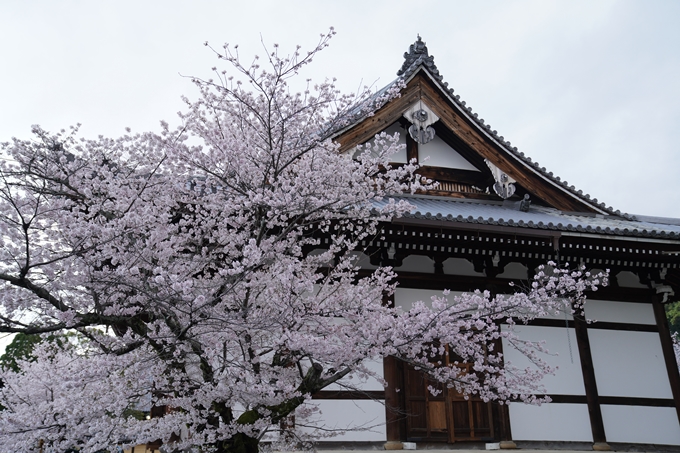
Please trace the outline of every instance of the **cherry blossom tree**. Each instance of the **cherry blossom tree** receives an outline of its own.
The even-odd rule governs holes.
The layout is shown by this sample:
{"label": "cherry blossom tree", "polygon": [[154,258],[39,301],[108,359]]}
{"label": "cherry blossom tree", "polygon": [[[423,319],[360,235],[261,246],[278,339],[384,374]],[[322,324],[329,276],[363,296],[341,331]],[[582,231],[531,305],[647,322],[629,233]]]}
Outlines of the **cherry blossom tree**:
{"label": "cherry blossom tree", "polygon": [[[0,396],[0,448],[9,451],[64,451],[75,447],[85,452],[160,440],[174,448],[203,447],[205,451],[254,453],[266,432],[277,431],[290,414],[304,415],[311,395],[351,374],[372,374],[365,361],[393,355],[422,369],[449,386],[491,400],[534,399],[541,376],[551,371],[538,357],[541,346],[520,341],[512,332],[512,323],[583,304],[584,292],[603,283],[603,276],[554,268],[539,272],[527,290],[504,296],[478,292],[449,300],[446,293],[407,311],[388,307],[382,300],[395,289],[393,270],[384,267],[360,277],[355,255],[361,241],[380,235],[381,224],[411,209],[408,203],[390,197],[425,188],[415,175],[416,164],[390,167],[390,156],[398,150],[397,137],[378,136],[357,159],[340,153],[330,136],[358,115],[367,115],[398,94],[398,88],[378,94],[342,95],[329,80],[294,94],[289,83],[329,41],[332,31],[310,52],[281,57],[276,49],[267,52],[266,71],[257,62],[245,66],[229,45],[214,51],[230,72],[215,68],[215,80],[195,80],[200,93],[198,101],[189,101],[178,130],[163,124],[163,131],[89,140],[78,138],[77,127],[54,135],[34,126],[35,139],[3,143],[0,177],[0,332],[49,335],[60,332],[79,332],[79,344],[58,348],[48,341],[36,345],[32,361],[19,361],[18,370],[2,370]],[[492,345],[501,338],[531,357],[536,366],[522,371],[505,363]],[[430,363],[442,351],[445,344],[475,372]],[[145,419],[134,415],[149,397],[156,408],[167,407],[164,416]]]}

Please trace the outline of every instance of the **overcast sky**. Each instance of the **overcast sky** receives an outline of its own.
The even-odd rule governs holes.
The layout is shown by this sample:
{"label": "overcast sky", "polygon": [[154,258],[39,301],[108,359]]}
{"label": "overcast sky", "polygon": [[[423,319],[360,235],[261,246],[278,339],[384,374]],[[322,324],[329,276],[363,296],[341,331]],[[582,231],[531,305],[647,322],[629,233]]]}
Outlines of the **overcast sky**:
{"label": "overcast sky", "polygon": [[339,33],[309,71],[315,81],[336,76],[343,91],[354,91],[362,84],[386,85],[394,78],[403,61],[403,53],[420,33],[445,80],[482,118],[520,150],[578,188],[624,212],[680,218],[680,1],[427,1],[293,1],[101,1],[60,1],[2,0],[0,6],[0,141],[29,137],[32,123],[53,131],[80,122],[82,136],[120,136],[127,125],[136,131],[157,130],[160,119],[177,125],[176,112],[182,108],[180,95],[196,98],[196,90],[184,75],[205,76],[217,61],[202,42],[240,44],[241,55],[262,54],[260,35],[266,43],[279,43],[284,51],[298,44],[309,49],[331,25]]}

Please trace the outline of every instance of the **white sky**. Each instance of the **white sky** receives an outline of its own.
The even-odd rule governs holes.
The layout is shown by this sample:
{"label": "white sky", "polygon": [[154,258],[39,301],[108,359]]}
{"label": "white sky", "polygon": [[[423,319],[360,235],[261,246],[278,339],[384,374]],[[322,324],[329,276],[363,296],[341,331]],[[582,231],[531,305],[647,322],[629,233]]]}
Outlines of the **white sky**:
{"label": "white sky", "polygon": [[217,60],[202,44],[205,40],[218,47],[223,43],[240,44],[241,55],[261,54],[260,33],[265,43],[279,43],[284,51],[299,43],[307,50],[317,41],[318,35],[333,25],[339,33],[308,73],[315,81],[336,76],[343,91],[354,91],[362,84],[384,85],[393,80],[409,46],[420,32],[445,80],[482,118],[520,150],[578,188],[624,212],[680,218],[680,1],[510,1],[366,1],[236,1],[2,0],[0,8],[0,141],[29,137],[32,123],[53,131],[81,122],[81,136],[122,135],[126,125],[137,131],[157,130],[160,119],[177,125],[175,113],[183,107],[179,96],[197,97],[195,88],[184,75],[206,76]]}

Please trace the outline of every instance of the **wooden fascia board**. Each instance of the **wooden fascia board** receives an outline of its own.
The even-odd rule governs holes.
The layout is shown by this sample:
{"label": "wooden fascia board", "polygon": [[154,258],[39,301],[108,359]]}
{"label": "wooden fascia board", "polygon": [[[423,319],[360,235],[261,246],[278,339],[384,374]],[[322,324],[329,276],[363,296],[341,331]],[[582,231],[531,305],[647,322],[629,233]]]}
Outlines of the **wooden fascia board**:
{"label": "wooden fascia board", "polygon": [[333,139],[340,145],[340,152],[346,151],[369,140],[374,136],[397,121],[402,117],[404,111],[414,102],[420,98],[420,83],[410,84],[401,91],[401,96],[392,100],[380,109],[372,116],[365,118],[360,122],[344,131]]}
{"label": "wooden fascia board", "polygon": [[442,94],[440,89],[429,81],[420,83],[422,97],[444,125],[451,130],[467,144],[481,155],[506,173],[527,190],[534,193],[555,208],[565,211],[595,212],[602,213],[602,211],[589,205],[558,187],[542,175],[502,149],[490,136],[470,120],[451,102]]}
{"label": "wooden fascia board", "polygon": [[334,140],[340,144],[340,152],[346,151],[369,140],[376,134],[398,121],[406,110],[417,100],[423,99],[439,118],[443,125],[452,131],[471,148],[516,180],[520,185],[553,207],[565,211],[607,213],[600,209],[568,192],[554,182],[508,152],[490,135],[469,118],[466,112],[462,111],[436,81],[429,74],[424,68],[419,68],[406,82],[406,86],[401,92],[401,96],[389,102],[370,117],[366,117],[356,124],[341,132]]}

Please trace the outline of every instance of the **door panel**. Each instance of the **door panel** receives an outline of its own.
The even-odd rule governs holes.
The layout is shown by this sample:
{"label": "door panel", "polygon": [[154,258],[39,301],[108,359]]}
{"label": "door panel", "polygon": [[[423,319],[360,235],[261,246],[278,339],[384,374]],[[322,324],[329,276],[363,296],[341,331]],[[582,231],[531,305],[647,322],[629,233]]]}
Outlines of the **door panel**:
{"label": "door panel", "polygon": [[[451,443],[458,441],[487,441],[493,439],[493,420],[491,404],[483,402],[480,398],[469,397],[465,400],[465,396],[443,386],[427,377],[423,372],[416,370],[407,364],[404,368],[405,397],[404,399],[407,416],[407,441],[447,441]],[[436,396],[429,391],[428,387],[436,388],[437,392]]]}

